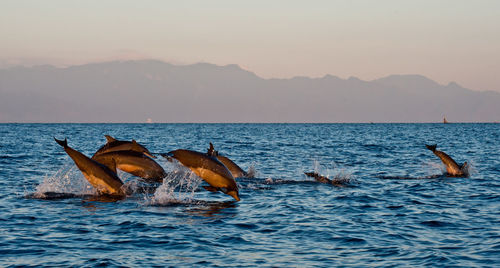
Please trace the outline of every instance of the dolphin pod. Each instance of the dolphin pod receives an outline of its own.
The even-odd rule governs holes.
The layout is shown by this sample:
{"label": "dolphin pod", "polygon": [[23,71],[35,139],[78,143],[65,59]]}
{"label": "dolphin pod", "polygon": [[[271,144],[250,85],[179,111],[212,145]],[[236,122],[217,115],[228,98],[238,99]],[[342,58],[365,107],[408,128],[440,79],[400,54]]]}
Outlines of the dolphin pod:
{"label": "dolphin pod", "polygon": [[191,170],[198,176],[208,183],[211,187],[203,187],[209,191],[220,191],[228,195],[232,196],[235,200],[240,201],[238,189],[236,182],[231,173],[226,166],[214,157],[207,154],[189,150],[179,149],[161,155],[170,160],[175,159]]}
{"label": "dolphin pod", "polygon": [[89,158],[83,154],[75,150],[67,145],[67,138],[63,141],[54,138],[57,143],[63,147],[65,151],[72,159],[78,168],[89,182],[100,194],[119,195],[125,195],[122,189],[123,183],[118,177],[115,172],[111,171],[110,169],[96,161]]}
{"label": "dolphin pod", "polygon": [[443,152],[438,150],[436,150],[437,145],[426,145],[427,149],[431,150],[436,156],[438,156],[445,166],[447,171],[448,175],[460,177],[468,177],[468,164],[469,163],[465,162],[461,165],[458,165],[450,156]]}
{"label": "dolphin pod", "polygon": [[117,168],[131,174],[145,179],[149,181],[156,181],[161,182],[166,175],[166,173],[163,168],[152,159],[149,157],[156,158],[149,150],[134,140],[130,141],[124,141],[118,140],[106,134],[107,143],[100,148],[98,150],[93,156],[92,158],[98,162],[105,165],[115,173]]}
{"label": "dolphin pod", "polygon": [[161,182],[163,178],[167,175],[164,169],[157,163],[146,155],[142,153],[135,151],[110,151],[108,152],[99,154],[94,156],[92,159],[108,167],[108,168],[116,173],[117,168],[123,171],[145,179],[147,180]]}
{"label": "dolphin pod", "polygon": [[[100,194],[118,196],[124,196],[123,183],[115,171],[119,169],[152,182],[161,182],[167,175],[164,169],[150,157],[154,157],[150,151],[134,140],[130,141],[120,141],[106,134],[107,143],[103,146],[90,158],[68,146],[67,141],[54,138],[57,143],[64,148],[65,152],[69,155],[83,175],[96,190]],[[220,155],[211,142],[209,149],[204,153],[183,149],[174,150],[161,155],[170,161],[174,159],[189,169],[211,186],[203,186],[206,190],[214,192],[220,191],[240,202],[239,191],[235,178],[242,177],[248,177],[249,174],[228,158]],[[446,176],[463,177],[469,177],[469,166],[466,161],[461,165],[457,164],[449,155],[436,149],[437,145],[425,145],[430,150],[442,161],[446,168]],[[305,172],[306,176],[314,178],[317,182],[341,186],[346,185],[348,180],[335,178],[331,179],[314,172]]]}
{"label": "dolphin pod", "polygon": [[246,172],[230,159],[224,156],[219,154],[219,152],[215,150],[213,145],[210,141],[209,146],[210,146],[206,153],[209,155],[215,157],[226,166],[231,173],[234,178],[245,177],[249,177],[249,174]]}

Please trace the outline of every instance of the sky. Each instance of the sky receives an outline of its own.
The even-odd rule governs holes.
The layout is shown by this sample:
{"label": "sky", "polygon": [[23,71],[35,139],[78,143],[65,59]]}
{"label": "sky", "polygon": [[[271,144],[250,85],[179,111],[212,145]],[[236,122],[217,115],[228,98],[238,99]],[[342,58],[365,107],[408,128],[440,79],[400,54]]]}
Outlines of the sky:
{"label": "sky", "polygon": [[157,59],[176,64],[187,64],[206,62],[221,65],[236,64],[264,78],[287,78],[297,76],[319,77],[329,74],[345,78],[353,76],[367,81],[393,74],[421,74],[444,85],[452,81],[470,89],[500,91],[500,1],[422,0],[416,1],[394,0],[362,1],[358,0],[338,1],[262,1],[258,0],[246,1],[167,1],[89,0],[84,1],[66,0],[39,1],[2,0],[0,11],[0,66],[49,64],[62,66],[114,60]]}

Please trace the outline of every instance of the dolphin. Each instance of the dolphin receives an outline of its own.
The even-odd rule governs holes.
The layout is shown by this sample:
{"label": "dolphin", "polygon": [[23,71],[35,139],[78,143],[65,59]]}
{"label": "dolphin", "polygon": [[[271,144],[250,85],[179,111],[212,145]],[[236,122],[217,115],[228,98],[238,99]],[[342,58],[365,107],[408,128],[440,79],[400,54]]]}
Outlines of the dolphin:
{"label": "dolphin", "polygon": [[468,164],[469,163],[465,162],[461,165],[458,165],[452,158],[445,153],[441,151],[436,150],[437,145],[433,145],[426,145],[427,149],[431,150],[435,155],[439,157],[445,166],[447,171],[448,175],[460,177],[468,177]]}
{"label": "dolphin", "polygon": [[139,177],[149,180],[161,182],[163,178],[167,175],[164,169],[155,161],[144,154],[140,152],[134,151],[109,151],[111,152],[102,153],[94,156],[92,159],[108,167],[108,168],[116,173],[117,168],[121,170]]}
{"label": "dolphin", "polygon": [[220,162],[224,164],[231,173],[234,178],[245,177],[249,177],[249,174],[246,172],[230,159],[224,156],[219,154],[219,152],[215,150],[213,144],[209,143],[210,146],[208,150],[207,149],[207,154],[211,156],[216,157]]}
{"label": "dolphin", "polygon": [[107,143],[96,151],[96,152],[93,157],[97,155],[109,152],[116,151],[124,151],[128,150],[135,151],[143,153],[152,158],[157,158],[154,156],[145,147],[138,143],[134,140],[130,141],[124,141],[118,140],[108,135],[105,135],[106,139],[107,139]]}
{"label": "dolphin", "polygon": [[236,182],[230,171],[217,159],[204,153],[189,150],[179,149],[162,155],[170,161],[172,158],[178,160],[183,165],[187,167],[191,170],[198,176],[207,182],[211,187],[203,187],[209,191],[220,191],[233,197],[235,200],[240,201],[238,189]]}
{"label": "dolphin", "polygon": [[64,141],[54,138],[57,143],[63,147],[65,151],[72,159],[78,168],[93,187],[95,187],[100,194],[119,195],[125,195],[122,189],[123,183],[117,175],[117,174],[105,166],[96,161],[89,158],[83,154],[73,149],[67,145],[67,138]]}
{"label": "dolphin", "polygon": [[330,179],[315,172],[304,172],[304,173],[306,176],[314,178],[317,182],[328,184],[331,184],[335,186],[344,186],[349,183],[350,180],[348,179]]}

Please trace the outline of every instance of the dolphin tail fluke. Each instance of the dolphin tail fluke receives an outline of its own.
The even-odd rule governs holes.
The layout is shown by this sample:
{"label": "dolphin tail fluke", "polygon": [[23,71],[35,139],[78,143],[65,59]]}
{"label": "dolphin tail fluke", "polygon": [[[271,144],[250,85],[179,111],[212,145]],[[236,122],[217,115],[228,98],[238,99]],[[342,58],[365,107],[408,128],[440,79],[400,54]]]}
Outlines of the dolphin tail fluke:
{"label": "dolphin tail fluke", "polygon": [[426,145],[427,149],[431,150],[433,152],[436,150],[437,144],[433,144],[435,145]]}
{"label": "dolphin tail fluke", "polygon": [[67,140],[66,137],[64,141],[60,140],[59,140],[54,137],[54,140],[61,146],[65,148],[69,147],[68,146],[67,144]]}

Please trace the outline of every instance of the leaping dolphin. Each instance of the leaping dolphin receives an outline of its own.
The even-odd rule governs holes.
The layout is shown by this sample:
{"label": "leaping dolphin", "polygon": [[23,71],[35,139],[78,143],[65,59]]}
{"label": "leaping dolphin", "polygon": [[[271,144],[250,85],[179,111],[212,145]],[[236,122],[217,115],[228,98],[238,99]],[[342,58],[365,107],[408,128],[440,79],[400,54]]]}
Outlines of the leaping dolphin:
{"label": "leaping dolphin", "polygon": [[183,165],[187,167],[191,170],[198,176],[207,182],[212,187],[203,187],[207,190],[212,191],[220,191],[233,197],[235,200],[240,201],[238,189],[236,182],[230,171],[220,161],[213,157],[203,153],[189,150],[180,149],[169,152],[169,153],[161,155],[170,160],[173,158],[179,161]]}
{"label": "leaping dolphin", "polygon": [[95,187],[100,194],[119,195],[121,196],[125,194],[122,189],[123,183],[118,177],[115,172],[111,171],[110,169],[96,161],[89,158],[83,154],[73,149],[67,145],[67,138],[64,141],[54,138],[57,143],[63,147],[65,151],[72,159],[78,168],[93,187]]}
{"label": "leaping dolphin", "polygon": [[468,164],[469,163],[465,162],[461,165],[458,165],[452,158],[445,153],[441,151],[436,150],[437,145],[433,145],[426,145],[427,149],[431,150],[435,155],[439,157],[445,166],[447,171],[448,175],[460,177],[467,177],[469,176],[468,171]]}
{"label": "leaping dolphin", "polygon": [[223,163],[231,173],[234,178],[245,177],[249,177],[249,174],[246,172],[230,159],[224,156],[219,154],[219,152],[215,150],[213,144],[209,143],[210,146],[208,150],[207,149],[207,154],[211,156],[216,157],[219,161]]}
{"label": "leaping dolphin", "polygon": [[166,173],[164,169],[155,161],[144,154],[140,152],[132,151],[110,151],[112,152],[102,153],[94,156],[92,159],[108,167],[108,168],[116,173],[116,168],[139,177],[149,180],[161,182],[164,177],[166,177]]}
{"label": "leaping dolphin", "polygon": [[116,151],[134,151],[138,152],[143,153],[152,158],[157,158],[154,156],[145,147],[138,143],[134,140],[130,141],[124,141],[118,140],[108,135],[105,135],[107,142],[105,145],[98,149],[92,158],[93,158],[97,155],[109,152]]}

